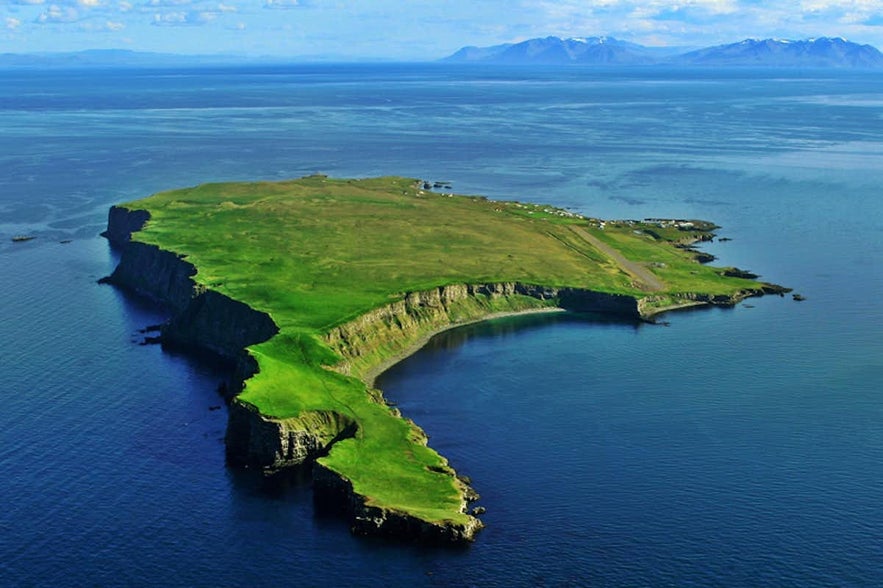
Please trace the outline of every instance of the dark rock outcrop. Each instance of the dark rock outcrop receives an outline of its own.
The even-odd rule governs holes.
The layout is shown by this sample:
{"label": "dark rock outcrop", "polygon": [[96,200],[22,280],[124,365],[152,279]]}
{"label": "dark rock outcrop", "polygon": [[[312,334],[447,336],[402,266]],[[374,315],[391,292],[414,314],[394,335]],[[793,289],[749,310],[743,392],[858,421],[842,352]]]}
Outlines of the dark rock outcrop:
{"label": "dark rock outcrop", "polygon": [[749,271],[733,267],[734,268],[726,268],[721,272],[723,276],[732,277],[755,280],[760,276]]}
{"label": "dark rock outcrop", "polygon": [[145,210],[130,210],[122,207],[112,206],[109,211],[108,218],[108,226],[106,231],[101,234],[115,246],[124,246],[130,242],[132,233],[136,232],[142,229],[150,218],[149,212]]}

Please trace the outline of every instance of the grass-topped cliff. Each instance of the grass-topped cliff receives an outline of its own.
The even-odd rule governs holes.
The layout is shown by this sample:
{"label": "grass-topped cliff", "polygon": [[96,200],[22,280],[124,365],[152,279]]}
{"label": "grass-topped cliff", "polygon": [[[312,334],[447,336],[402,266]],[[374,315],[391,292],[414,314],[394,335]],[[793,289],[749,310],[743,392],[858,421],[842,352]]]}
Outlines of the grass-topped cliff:
{"label": "grass-topped cliff", "polygon": [[270,316],[280,332],[248,349],[259,367],[235,402],[275,424],[294,446],[297,427],[317,436],[331,449],[317,463],[347,482],[367,506],[433,523],[474,526],[476,521],[464,512],[465,489],[441,456],[426,446],[422,431],[387,405],[363,380],[377,366],[395,357],[436,329],[496,313],[560,306],[584,290],[604,294],[615,300],[641,300],[642,312],[705,300],[728,301],[763,291],[765,285],[698,263],[693,252],[677,246],[707,237],[712,226],[696,222],[600,222],[546,206],[446,195],[422,189],[420,182],[404,178],[341,180],[315,176],[283,182],[211,184],[165,192],[123,206],[130,211],[147,210],[150,220],[132,239],[182,256],[198,270],[192,278],[200,288],[217,292]]}

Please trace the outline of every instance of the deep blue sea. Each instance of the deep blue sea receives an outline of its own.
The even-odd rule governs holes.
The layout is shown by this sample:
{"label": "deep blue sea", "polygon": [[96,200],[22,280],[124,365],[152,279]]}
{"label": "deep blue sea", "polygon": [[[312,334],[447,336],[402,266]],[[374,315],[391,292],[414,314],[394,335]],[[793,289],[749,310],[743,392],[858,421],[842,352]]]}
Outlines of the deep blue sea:
{"label": "deep blue sea", "polygon": [[[429,65],[336,65],[188,70],[0,70],[0,586],[883,586],[883,76],[863,72],[627,69],[488,69]],[[224,466],[225,416],[213,368],[139,343],[138,329],[163,319],[162,311],[96,283],[116,262],[101,232],[109,205],[162,190],[213,181],[292,178],[316,172],[351,177],[391,174],[452,181],[457,192],[549,203],[605,218],[681,217],[714,220],[731,240],[707,245],[720,263],[750,269],[807,297],[803,303],[777,297],[750,300],[734,308],[670,313],[667,326],[639,325],[588,317],[524,317],[465,327],[442,335],[379,379],[388,397],[430,434],[431,444],[472,480],[488,510],[477,543],[465,549],[431,549],[352,537],[344,520],[314,512],[309,481],[269,493],[253,476]],[[26,243],[11,242],[20,233],[37,237]]]}

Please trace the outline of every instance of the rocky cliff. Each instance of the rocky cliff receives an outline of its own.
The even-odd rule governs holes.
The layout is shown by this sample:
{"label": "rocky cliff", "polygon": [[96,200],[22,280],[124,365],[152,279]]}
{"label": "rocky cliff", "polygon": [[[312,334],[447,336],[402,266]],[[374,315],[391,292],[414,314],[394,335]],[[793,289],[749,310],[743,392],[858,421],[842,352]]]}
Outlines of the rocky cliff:
{"label": "rocky cliff", "polygon": [[298,466],[311,461],[326,453],[334,443],[341,439],[354,436],[357,430],[357,423],[339,413],[327,411],[314,411],[304,413],[295,418],[277,419],[262,415],[255,407],[237,400],[230,404],[226,437],[226,449],[228,462],[238,465],[260,467],[267,473],[287,467]]}
{"label": "rocky cliff", "polygon": [[155,246],[131,240],[131,234],[142,229],[151,217],[147,210],[131,210],[114,206],[109,210],[107,230],[103,234],[115,247],[122,248],[122,254],[119,263],[111,275],[101,280],[160,303],[176,313],[183,311],[194,297],[202,291],[195,283],[192,278],[197,272],[196,268],[181,256]]}
{"label": "rocky cliff", "polygon": [[118,287],[148,298],[160,303],[176,313],[182,312],[201,291],[191,278],[197,273],[195,267],[176,254],[162,250],[158,246],[137,242],[130,242],[122,250],[120,261],[112,274],[102,280]]}
{"label": "rocky cliff", "polygon": [[144,227],[150,218],[149,212],[145,210],[130,210],[122,207],[112,206],[109,211],[108,226],[106,231],[102,233],[113,245],[120,246],[125,246],[130,242],[132,233],[139,231]]}
{"label": "rocky cliff", "polygon": [[245,304],[215,291],[193,288],[194,294],[185,307],[162,327],[163,344],[183,348],[197,347],[231,360],[238,360],[248,346],[268,340],[280,331],[268,314],[257,311]]}
{"label": "rocky cliff", "polygon": [[232,381],[228,382],[226,388],[234,393],[240,389],[242,382],[253,375],[257,369],[256,361],[244,350],[250,345],[267,340],[278,332],[278,328],[269,316],[222,294],[205,288],[195,282],[196,268],[183,257],[153,245],[131,240],[131,234],[142,228],[151,216],[147,211],[112,207],[109,212],[107,232],[103,233],[116,247],[123,248],[120,260],[113,273],[101,281],[154,300],[172,311],[172,318],[161,327],[161,339],[164,346],[193,350],[219,357],[234,368]]}

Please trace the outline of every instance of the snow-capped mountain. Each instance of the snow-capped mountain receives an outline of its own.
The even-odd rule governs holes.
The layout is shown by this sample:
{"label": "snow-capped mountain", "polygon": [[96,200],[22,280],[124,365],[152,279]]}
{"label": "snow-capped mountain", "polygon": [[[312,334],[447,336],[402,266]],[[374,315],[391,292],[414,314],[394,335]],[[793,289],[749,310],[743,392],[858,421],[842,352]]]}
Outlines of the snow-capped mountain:
{"label": "snow-capped mountain", "polygon": [[687,53],[676,58],[676,62],[683,64],[717,66],[732,65],[743,66],[798,67],[836,67],[869,68],[883,67],[883,53],[869,45],[860,45],[839,37],[835,38],[823,37],[822,38],[802,40],[764,39],[747,39],[738,43],[716,46]]}

